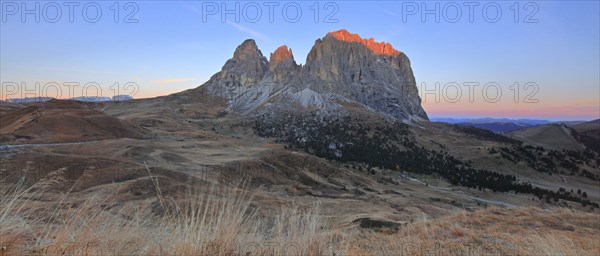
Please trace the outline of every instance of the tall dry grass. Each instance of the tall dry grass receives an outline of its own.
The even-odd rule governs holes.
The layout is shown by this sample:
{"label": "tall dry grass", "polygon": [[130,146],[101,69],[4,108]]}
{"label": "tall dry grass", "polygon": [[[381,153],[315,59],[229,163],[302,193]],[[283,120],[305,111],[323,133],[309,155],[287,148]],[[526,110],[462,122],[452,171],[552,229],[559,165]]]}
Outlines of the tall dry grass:
{"label": "tall dry grass", "polygon": [[350,235],[347,242],[348,246],[344,252],[350,255],[571,255],[576,256],[591,255],[600,255],[600,215],[593,213],[579,212],[568,209],[556,209],[546,210],[532,207],[514,209],[492,208],[484,209],[473,212],[461,211],[449,216],[437,219],[429,219],[425,217],[400,229],[397,233],[390,235],[372,232]]}
{"label": "tall dry grass", "polygon": [[597,213],[586,213],[563,209],[546,210],[535,208],[502,209],[492,208],[471,212],[461,211],[449,216],[437,219],[429,219],[425,216],[413,223],[403,226],[396,232],[389,232],[349,228],[337,228],[331,225],[319,213],[319,204],[307,209],[292,205],[285,206],[275,212],[265,215],[253,203],[259,203],[243,184],[235,187],[210,186],[202,191],[190,193],[183,201],[163,196],[157,179],[150,174],[146,179],[151,179],[155,189],[155,195],[134,204],[119,205],[116,189],[94,193],[78,204],[66,203],[68,194],[63,195],[60,201],[54,204],[46,204],[45,211],[36,210],[35,192],[24,188],[0,189],[0,208],[0,255],[38,254],[43,255],[600,255],[600,226]]}
{"label": "tall dry grass", "polygon": [[60,201],[55,204],[46,204],[47,209],[42,214],[31,205],[32,189],[22,189],[22,185],[9,190],[0,191],[0,243],[5,244],[4,248],[0,248],[0,255],[25,254],[56,255],[256,255],[317,255],[327,237],[324,232],[325,224],[318,214],[318,208],[305,209],[292,205],[283,208],[272,216],[262,216],[257,208],[252,205],[253,198],[244,183],[233,187],[223,187],[212,185],[200,192],[191,193],[183,200],[176,200],[163,196],[157,179],[150,174],[146,179],[151,179],[156,191],[155,196],[142,202],[116,207],[110,210],[103,206],[114,204],[118,199],[116,194],[119,189],[111,189],[94,193],[79,204],[65,203],[63,199],[68,197],[68,193],[62,196]]}

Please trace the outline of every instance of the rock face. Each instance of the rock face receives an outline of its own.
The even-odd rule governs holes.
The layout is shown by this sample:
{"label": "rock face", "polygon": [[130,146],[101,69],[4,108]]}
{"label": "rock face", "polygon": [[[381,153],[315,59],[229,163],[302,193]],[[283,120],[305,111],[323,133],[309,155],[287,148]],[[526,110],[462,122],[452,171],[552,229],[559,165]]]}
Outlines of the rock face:
{"label": "rock face", "polygon": [[283,45],[270,55],[268,62],[253,40],[246,40],[237,48],[232,59],[228,60],[220,72],[216,74],[202,87],[210,93],[228,98],[231,109],[245,113],[253,113],[267,109],[298,107],[338,108],[345,103],[357,103],[378,114],[397,119],[427,119],[427,115],[421,106],[414,78],[408,57],[387,43],[376,42],[372,39],[363,39],[344,30],[329,33],[323,38],[317,40],[308,55],[304,66],[296,64],[292,50]]}
{"label": "rock face", "polygon": [[367,39],[363,39],[357,34],[353,34],[344,29],[338,31],[327,33],[340,41],[352,42],[356,42],[360,43],[364,45],[376,54],[383,55],[397,55],[401,53],[398,50],[394,49],[391,44],[383,42],[375,42],[373,38]]}
{"label": "rock face", "polygon": [[[245,41],[235,50],[233,58],[227,61],[220,72],[215,75],[211,79],[219,89],[226,89],[228,90],[242,87],[243,86],[247,87],[256,85],[261,81],[268,69],[268,62],[261,52],[258,48],[254,40],[249,39]],[[233,92],[223,91],[222,92],[218,92],[218,94],[228,94]]]}
{"label": "rock face", "polygon": [[300,66],[295,62],[293,54],[291,49],[284,45],[277,48],[275,52],[271,53],[269,63],[269,69],[271,77],[272,82],[285,83],[290,83],[294,80],[300,70]]}
{"label": "rock face", "polygon": [[281,64],[283,62],[293,62],[295,63],[293,55],[292,50],[287,48],[287,46],[283,45],[283,46],[278,47],[274,53],[271,53],[269,61],[269,70],[271,71]]}

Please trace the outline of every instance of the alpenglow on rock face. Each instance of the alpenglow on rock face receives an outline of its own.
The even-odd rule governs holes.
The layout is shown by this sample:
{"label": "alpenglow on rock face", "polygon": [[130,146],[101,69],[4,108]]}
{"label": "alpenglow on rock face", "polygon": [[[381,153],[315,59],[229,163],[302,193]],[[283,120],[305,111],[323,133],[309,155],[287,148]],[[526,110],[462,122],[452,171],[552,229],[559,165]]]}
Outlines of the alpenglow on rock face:
{"label": "alpenglow on rock face", "polygon": [[337,108],[346,103],[357,103],[371,111],[385,116],[403,120],[414,119],[428,119],[421,105],[409,59],[405,54],[393,48],[390,44],[377,42],[372,39],[364,39],[345,30],[328,33],[324,38],[317,40],[308,55],[304,67],[296,63],[291,49],[283,45],[270,55],[269,62],[262,54],[254,40],[246,40],[237,48],[232,59],[227,61],[220,72],[212,76],[210,80],[201,87],[209,93],[222,96],[229,100],[230,108],[243,113],[251,113],[275,106],[286,108],[294,107],[299,111],[303,108]]}

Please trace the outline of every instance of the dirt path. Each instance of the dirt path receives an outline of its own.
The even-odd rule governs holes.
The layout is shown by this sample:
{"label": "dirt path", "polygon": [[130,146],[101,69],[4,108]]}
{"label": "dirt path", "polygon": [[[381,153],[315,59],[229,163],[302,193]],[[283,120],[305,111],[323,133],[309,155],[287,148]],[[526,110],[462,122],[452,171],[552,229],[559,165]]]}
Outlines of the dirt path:
{"label": "dirt path", "polygon": [[404,177],[401,176],[400,178],[408,179],[408,180],[426,185],[432,189],[437,191],[446,193],[460,196],[464,198],[487,203],[499,205],[509,208],[516,208],[517,206],[515,205],[500,201],[486,199],[474,196],[466,195],[461,191],[459,192],[454,191],[449,188],[433,186],[426,183],[415,178],[406,176]]}
{"label": "dirt path", "polygon": [[89,141],[87,142],[79,142],[63,143],[59,143],[39,144],[25,144],[5,145],[0,145],[0,150],[5,149],[21,148],[34,147],[40,147],[59,146],[74,145],[78,145],[92,143],[97,142],[95,141]]}

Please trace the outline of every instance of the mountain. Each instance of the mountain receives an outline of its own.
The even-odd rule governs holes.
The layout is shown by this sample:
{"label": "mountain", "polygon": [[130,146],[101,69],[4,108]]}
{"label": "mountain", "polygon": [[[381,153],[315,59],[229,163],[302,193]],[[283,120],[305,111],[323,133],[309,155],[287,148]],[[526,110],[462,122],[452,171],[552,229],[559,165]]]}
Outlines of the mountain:
{"label": "mountain", "polygon": [[500,132],[502,133],[515,131],[532,127],[545,124],[551,123],[552,122],[547,120],[527,119],[519,119],[497,118],[472,118],[474,119],[466,118],[431,118],[431,121],[465,125],[472,126],[488,130],[495,132]]}
{"label": "mountain", "polygon": [[128,95],[116,95],[112,97],[112,101],[124,101],[133,100],[133,97],[132,97]]}
{"label": "mountain", "polygon": [[[529,140],[526,144],[494,132],[470,126],[430,121],[420,106],[408,58],[393,47],[340,30],[317,40],[304,65],[297,64],[293,51],[286,46],[279,47],[266,58],[251,39],[244,42],[213,78],[201,87],[166,96],[118,102],[85,102],[70,100],[0,104],[0,145],[0,163],[0,204],[3,209],[2,238],[10,243],[3,243],[0,254],[16,254],[22,248],[11,245],[50,240],[52,245],[72,244],[72,236],[92,245],[117,235],[123,242],[139,244],[145,254],[220,254],[251,255],[252,251],[238,251],[239,241],[254,245],[296,241],[304,250],[271,252],[278,255],[375,254],[379,251],[396,252],[406,241],[431,246],[459,241],[507,254],[517,254],[512,248],[522,248],[519,237],[526,236],[547,253],[571,255],[597,255],[593,237],[600,235],[600,226],[595,222],[600,204],[600,159],[594,151],[551,150],[559,146],[600,144],[592,140],[580,144],[584,135],[596,139],[599,121],[572,125],[542,125],[513,133]],[[61,254],[90,252],[69,246],[33,247],[31,251],[54,250]],[[442,255],[464,254],[464,246],[458,246],[457,251],[439,250]],[[206,243],[218,243],[226,246],[204,250]],[[530,227],[545,237],[531,237]],[[127,246],[126,252],[137,253],[137,246]],[[32,193],[18,187],[25,182]],[[548,215],[556,206],[565,208]],[[112,242],[101,248],[115,248]]]}
{"label": "mountain", "polygon": [[55,98],[47,97],[26,97],[24,98],[14,98],[8,99],[4,102],[13,103],[24,103],[41,102],[45,102],[53,99]]}
{"label": "mountain", "polygon": [[436,122],[443,122],[455,124],[462,123],[482,124],[487,123],[513,123],[518,125],[529,126],[541,125],[545,124],[552,123],[552,121],[539,119],[520,119],[498,118],[453,118],[437,117],[433,117],[429,120]]}
{"label": "mountain", "polygon": [[458,124],[477,127],[495,132],[510,132],[528,128],[534,126],[525,124],[508,122],[492,123],[478,123],[464,122],[460,122],[456,124]]}
{"label": "mountain", "polygon": [[110,97],[102,96],[79,96],[81,97],[76,97],[68,99],[69,100],[85,102],[104,102],[111,101],[111,99]]}
{"label": "mountain", "polygon": [[[117,95],[112,97],[100,96],[82,96],[65,99],[65,100],[69,100],[85,102],[105,102],[112,101],[123,101],[132,100],[133,97],[126,95]],[[55,99],[51,97],[27,97],[25,98],[16,98],[8,99],[4,102],[13,103],[23,103],[44,102],[49,101]]]}
{"label": "mountain", "polygon": [[393,48],[390,44],[377,42],[372,39],[364,39],[345,30],[339,30],[328,34],[317,40],[307,56],[305,65],[299,65],[295,62],[292,50],[286,46],[282,46],[272,53],[268,61],[257,46],[255,41],[250,39],[243,42],[235,51],[232,58],[225,63],[220,72],[212,76],[210,80],[196,90],[205,90],[211,94],[221,96],[227,99],[232,110],[253,115],[264,113],[277,113],[287,110],[314,109],[331,114],[338,114],[347,105],[358,106],[373,113],[390,118],[402,120],[428,120],[427,114],[423,110],[408,57],[403,53]]}

